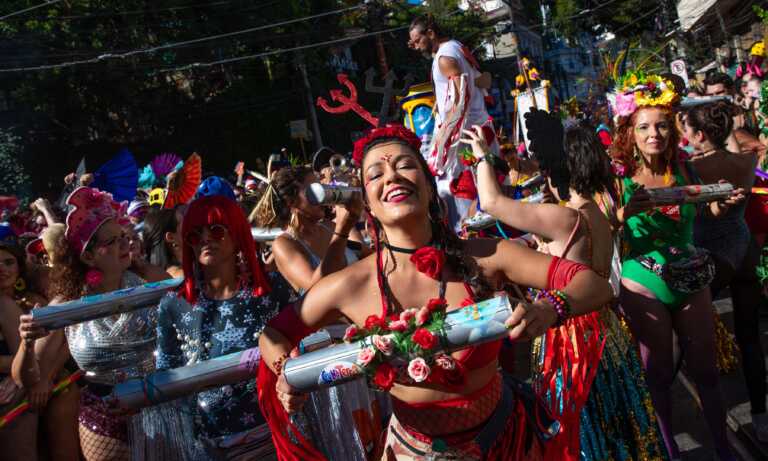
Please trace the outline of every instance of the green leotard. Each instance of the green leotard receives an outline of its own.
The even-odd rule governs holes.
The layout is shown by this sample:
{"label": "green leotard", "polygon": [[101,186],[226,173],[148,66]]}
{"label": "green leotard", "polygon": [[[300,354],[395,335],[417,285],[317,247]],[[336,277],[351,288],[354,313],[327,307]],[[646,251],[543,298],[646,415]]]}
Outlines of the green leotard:
{"label": "green leotard", "polygon": [[[671,289],[661,277],[641,264],[637,258],[644,256],[652,258],[660,265],[678,260],[690,255],[693,248],[693,227],[696,210],[695,204],[685,204],[679,206],[679,219],[672,218],[659,209],[637,214],[626,220],[623,233],[625,249],[622,262],[622,277],[637,282],[649,290],[671,310],[677,310],[683,307],[685,302],[690,295]],[[622,200],[626,204],[639,185],[628,178],[624,178]],[[675,173],[676,185],[683,185],[687,182],[682,175]]]}

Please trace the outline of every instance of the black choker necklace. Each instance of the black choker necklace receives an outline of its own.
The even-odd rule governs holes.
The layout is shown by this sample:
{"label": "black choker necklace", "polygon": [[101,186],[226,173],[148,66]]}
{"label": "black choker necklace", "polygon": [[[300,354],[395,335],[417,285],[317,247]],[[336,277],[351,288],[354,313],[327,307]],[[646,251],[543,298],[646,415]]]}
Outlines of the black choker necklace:
{"label": "black choker necklace", "polygon": [[[390,244],[386,242],[382,242],[385,247],[394,252],[402,253],[407,254],[414,254],[419,249],[414,249],[398,247]],[[432,244],[431,242],[424,246],[431,246]]]}

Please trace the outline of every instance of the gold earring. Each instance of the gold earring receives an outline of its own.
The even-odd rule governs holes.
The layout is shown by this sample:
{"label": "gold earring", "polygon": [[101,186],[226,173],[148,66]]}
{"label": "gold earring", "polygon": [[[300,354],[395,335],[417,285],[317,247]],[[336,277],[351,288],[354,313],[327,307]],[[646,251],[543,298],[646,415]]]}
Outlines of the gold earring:
{"label": "gold earring", "polygon": [[26,287],[26,283],[22,277],[18,277],[14,285],[14,289],[18,292],[22,292],[26,290],[27,286]]}

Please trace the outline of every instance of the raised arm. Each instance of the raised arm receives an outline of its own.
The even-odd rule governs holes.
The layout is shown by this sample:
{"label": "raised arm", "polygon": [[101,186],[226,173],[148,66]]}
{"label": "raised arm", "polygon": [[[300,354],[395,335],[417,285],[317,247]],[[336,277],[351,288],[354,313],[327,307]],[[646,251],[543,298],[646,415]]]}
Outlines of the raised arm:
{"label": "raised arm", "polygon": [[464,130],[465,137],[464,141],[472,146],[474,157],[478,159],[477,174],[477,185],[479,202],[482,209],[507,225],[525,232],[532,233],[551,240],[566,241],[577,222],[577,212],[568,208],[552,204],[531,204],[512,199],[504,195],[496,179],[493,166],[486,160],[490,151],[482,133],[482,128],[476,125],[470,130]]}
{"label": "raised arm", "polygon": [[309,258],[301,244],[295,240],[286,236],[279,237],[274,243],[272,248],[279,271],[294,288],[307,291],[322,278],[345,268],[347,264],[346,255],[347,243],[362,210],[362,200],[358,200],[347,206],[340,206],[336,208],[336,217],[334,231],[325,254],[317,268],[312,268]]}

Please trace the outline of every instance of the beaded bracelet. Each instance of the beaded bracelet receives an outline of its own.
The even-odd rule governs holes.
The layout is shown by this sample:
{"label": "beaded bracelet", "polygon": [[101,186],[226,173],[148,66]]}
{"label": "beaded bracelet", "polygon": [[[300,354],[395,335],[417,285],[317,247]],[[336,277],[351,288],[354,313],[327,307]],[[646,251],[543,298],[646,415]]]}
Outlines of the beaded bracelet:
{"label": "beaded bracelet", "polygon": [[540,293],[544,299],[550,303],[556,312],[557,316],[557,322],[552,326],[558,327],[564,324],[567,319],[571,316],[572,312],[567,300],[567,296],[560,290],[545,290]]}

